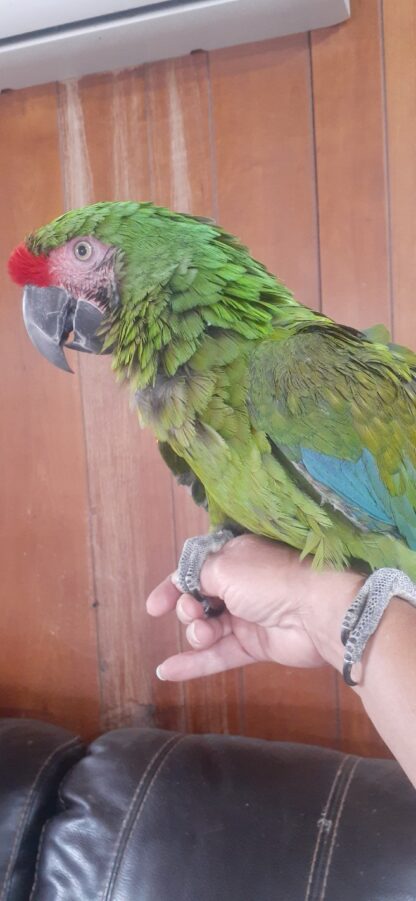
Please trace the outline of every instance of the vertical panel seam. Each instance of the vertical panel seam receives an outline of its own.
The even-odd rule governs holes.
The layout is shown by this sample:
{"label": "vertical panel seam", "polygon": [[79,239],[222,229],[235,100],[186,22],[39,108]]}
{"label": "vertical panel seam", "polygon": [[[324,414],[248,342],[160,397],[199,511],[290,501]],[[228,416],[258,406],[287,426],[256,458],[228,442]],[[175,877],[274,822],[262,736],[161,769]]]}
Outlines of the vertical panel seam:
{"label": "vertical panel seam", "polygon": [[208,112],[209,151],[211,166],[211,191],[213,218],[218,221],[219,215],[218,178],[217,169],[216,140],[214,118],[214,106],[212,88],[210,57],[210,53],[206,53],[206,60],[207,88]]}
{"label": "vertical panel seam", "polygon": [[[149,114],[149,73],[151,64],[144,65],[144,99],[147,143],[148,165],[150,188],[150,192],[153,202],[153,195],[155,183],[154,163],[153,158],[154,152],[152,136],[152,130],[151,117]],[[173,475],[170,473],[170,498],[171,520],[175,555],[178,556],[178,544],[175,512]]]}
{"label": "vertical panel seam", "polygon": [[[146,128],[149,180],[151,197],[153,202],[155,182],[154,155],[154,150],[152,130],[152,119],[149,113],[149,76],[151,67],[159,64],[155,63],[144,65],[144,108]],[[177,528],[175,512],[175,507],[173,474],[170,473],[169,491],[170,507],[170,518],[174,551],[176,559],[175,564],[178,559],[178,545]],[[180,716],[180,729],[185,730],[187,721],[187,715],[186,694],[183,682],[178,687],[178,692],[180,696],[181,705]],[[181,634],[181,627],[177,619],[175,634],[176,644],[179,651],[183,650]]]}
{"label": "vertical panel seam", "polygon": [[392,336],[394,336],[395,319],[394,314],[394,292],[393,269],[392,246],[391,198],[390,166],[389,159],[389,135],[387,101],[387,91],[385,45],[384,10],[384,0],[378,0],[379,20],[380,52],[381,90],[383,122],[383,153],[384,173],[386,204],[386,229],[388,284],[389,297],[390,327]]}
{"label": "vertical panel seam", "polygon": [[[82,364],[79,368],[78,383],[82,430],[82,441],[84,453],[84,463],[86,487],[87,519],[88,550],[89,564],[89,588],[92,594],[93,600],[92,604],[95,627],[97,676],[99,709],[99,719],[101,725],[104,715],[104,693],[101,675],[101,647],[98,611],[99,607],[92,523],[92,501],[89,466],[89,457],[86,436],[86,421],[82,377]],[[61,122],[63,110],[63,83],[57,83],[57,100],[59,151],[62,175],[62,187],[65,207],[68,208],[68,192],[65,165],[65,155],[63,151]]]}
{"label": "vertical panel seam", "polygon": [[[308,31],[308,50],[309,72],[308,87],[309,85],[310,119],[312,153],[312,175],[314,187],[313,196],[316,236],[317,272],[317,281],[319,305],[319,311],[323,311],[322,261],[321,248],[321,239],[319,193],[318,159],[314,85],[312,33]],[[339,747],[341,740],[341,718],[339,690],[337,673],[333,671],[332,676],[334,703],[334,721],[335,741]]]}
{"label": "vertical panel seam", "polygon": [[[205,58],[206,64],[207,87],[208,117],[209,146],[211,185],[211,198],[213,217],[217,222],[220,216],[218,182],[218,166],[216,148],[216,137],[214,107],[214,102],[212,84],[211,57],[207,51]],[[235,675],[235,687],[237,695],[238,726],[240,735],[246,735],[245,712],[245,674],[243,668]],[[229,703],[224,692],[222,703],[222,718],[226,732],[228,730],[228,725]],[[222,673],[222,683],[224,687],[227,679],[227,674]]]}
{"label": "vertical panel seam", "polygon": [[321,248],[320,223],[319,198],[318,165],[317,155],[316,134],[315,104],[314,91],[313,65],[312,42],[311,32],[308,32],[308,47],[309,77],[308,82],[309,90],[310,112],[311,143],[312,147],[312,176],[314,185],[313,198],[315,219],[316,237],[317,261],[317,272],[319,309],[321,312],[323,307],[322,284],[322,271]]}

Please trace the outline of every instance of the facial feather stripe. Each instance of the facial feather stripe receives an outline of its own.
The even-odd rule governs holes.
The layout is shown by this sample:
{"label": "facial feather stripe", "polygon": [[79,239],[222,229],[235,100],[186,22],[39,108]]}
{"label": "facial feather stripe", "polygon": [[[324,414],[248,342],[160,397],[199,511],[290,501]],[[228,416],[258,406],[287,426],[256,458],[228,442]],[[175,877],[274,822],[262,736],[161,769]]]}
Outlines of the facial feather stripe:
{"label": "facial feather stripe", "polygon": [[13,281],[20,285],[34,285],[40,287],[46,287],[50,285],[50,276],[48,262],[48,258],[46,254],[35,255],[22,243],[15,248],[10,257],[8,263],[8,268],[9,274]]}

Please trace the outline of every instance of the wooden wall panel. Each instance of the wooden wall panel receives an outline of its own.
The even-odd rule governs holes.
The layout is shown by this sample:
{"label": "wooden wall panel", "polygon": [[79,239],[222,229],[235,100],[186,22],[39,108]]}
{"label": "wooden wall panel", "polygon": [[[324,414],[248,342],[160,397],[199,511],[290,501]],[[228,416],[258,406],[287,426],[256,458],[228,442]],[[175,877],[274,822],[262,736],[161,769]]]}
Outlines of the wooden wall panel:
{"label": "wooden wall panel", "polygon": [[0,631],[0,715],[26,715],[57,722],[89,736],[98,729],[98,698],[96,644],[92,591],[89,566],[88,513],[83,432],[78,380],[50,370],[50,366],[33,349],[25,333],[21,315],[21,289],[11,285],[4,267],[10,251],[28,231],[58,214],[62,208],[60,161],[56,120],[56,93],[53,86],[0,95],[0,114],[3,139],[0,145],[1,212],[0,253],[1,257],[0,354],[1,377],[0,408],[0,455],[1,467],[0,542],[1,602]]}
{"label": "wooden wall panel", "polygon": [[[156,622],[145,613],[145,600],[154,584],[175,567],[171,485],[170,476],[158,453],[154,437],[147,431],[141,431],[127,389],[117,385],[108,360],[89,357],[75,360],[81,376],[90,499],[95,598],[97,609],[102,709],[101,726],[107,728],[123,725],[156,725],[168,728],[184,727],[183,686],[159,683],[154,671],[161,658],[174,652],[178,627],[175,620]],[[72,206],[107,198],[148,197],[150,192],[145,110],[145,84],[142,71],[86,79],[80,85],[72,83],[61,90],[61,120],[69,125],[63,156],[65,166],[66,206]],[[80,189],[77,174],[79,167],[89,176]]]}
{"label": "wooden wall panel", "polygon": [[[130,71],[0,96],[0,124],[8,139],[0,144],[0,180],[2,191],[0,250],[3,259],[28,230],[68,207],[105,199],[148,199],[193,213],[216,217],[288,284],[300,300],[358,328],[380,321],[393,323],[397,340],[416,345],[413,303],[415,156],[413,132],[416,105],[415,12],[412,0],[353,0],[351,21],[333,29],[159,63]],[[76,377],[53,372],[30,346],[16,309],[20,293],[5,281],[7,302],[0,307],[0,364],[2,371],[0,457],[5,474],[0,511],[1,615],[0,712],[19,712],[57,720],[90,736],[96,729],[129,724],[149,724],[198,731],[225,731],[327,744],[362,753],[387,753],[356,698],[330,670],[302,671],[262,665],[182,685],[157,682],[155,665],[184,644],[175,616],[154,622],[143,607],[149,590],[174,567],[184,538],[206,530],[206,517],[175,484],[160,458],[152,434],[140,430],[126,390],[116,385],[107,359],[75,357]]]}
{"label": "wooden wall panel", "polygon": [[302,302],[314,308],[319,308],[319,274],[316,225],[317,216],[314,173],[315,164],[313,142],[309,52],[307,34],[214,52],[210,58],[218,204],[217,216],[222,225],[238,235],[256,256],[284,281]]}
{"label": "wooden wall panel", "polygon": [[[146,74],[147,98],[147,131],[151,170],[150,193],[154,202],[174,209],[205,216],[212,216],[214,201],[211,174],[211,159],[207,65],[206,53],[195,53],[186,58],[148,66]],[[180,488],[173,479],[175,546],[177,556],[187,536],[207,531],[207,515],[194,505],[187,492]]]}
{"label": "wooden wall panel", "polygon": [[390,319],[389,270],[387,243],[385,145],[382,80],[382,58],[380,10],[378,0],[353,0],[351,18],[345,25],[312,33],[312,64],[317,163],[317,185],[319,208],[320,248],[323,304],[325,311],[335,318],[359,328],[381,322],[388,324]]}
{"label": "wooden wall panel", "polygon": [[[211,119],[207,57],[206,53],[195,53],[186,58],[150,66],[147,71],[147,116],[149,147],[151,162],[151,196],[155,203],[203,216],[213,216],[216,208],[215,176],[213,172]],[[231,672],[184,684],[187,729],[198,732],[210,731],[241,732],[240,676],[237,672]],[[207,515],[195,506],[185,489],[177,487],[173,479],[174,524],[176,556],[177,560],[187,537],[205,532],[207,528]]]}
{"label": "wooden wall panel", "polygon": [[[309,44],[306,34],[257,45],[211,53],[210,66],[212,87],[213,130],[215,137],[216,178],[218,194],[218,219],[227,228],[240,236],[253,252],[286,282],[302,300],[312,306],[319,307],[319,282],[314,173],[315,168],[312,125]],[[325,668],[309,672],[270,665],[256,665],[243,671],[244,701],[244,730],[248,734],[334,744],[337,738],[335,675]]]}
{"label": "wooden wall panel", "polygon": [[[361,328],[380,322],[390,324],[390,306],[385,146],[384,109],[382,83],[382,58],[380,9],[377,0],[354,0],[351,20],[344,26],[312,33],[312,65],[317,164],[317,189],[318,197],[323,310],[338,321]],[[341,746],[347,750],[359,747],[365,753],[384,753],[384,746],[368,719],[357,696],[347,688],[339,677],[339,713]]]}
{"label": "wooden wall panel", "polygon": [[392,285],[394,302],[393,315],[394,334],[397,341],[416,348],[416,305],[414,300],[416,280],[416,218],[414,213],[416,192],[416,7],[412,0],[403,0],[398,4],[389,0],[384,1],[385,85],[387,113],[387,156],[389,163],[389,193],[391,216],[391,257]]}

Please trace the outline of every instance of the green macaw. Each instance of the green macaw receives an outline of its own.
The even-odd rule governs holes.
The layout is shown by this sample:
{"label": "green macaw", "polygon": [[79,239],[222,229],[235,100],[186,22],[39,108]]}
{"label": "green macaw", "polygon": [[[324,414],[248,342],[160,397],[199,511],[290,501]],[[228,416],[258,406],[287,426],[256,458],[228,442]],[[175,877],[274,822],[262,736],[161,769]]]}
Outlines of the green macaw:
{"label": "green macaw", "polygon": [[[416,582],[416,354],[392,343],[382,327],[364,333],[340,324],[299,304],[288,289],[229,234],[209,220],[172,212],[149,203],[107,202],[68,212],[32,234],[13,253],[8,264],[11,277],[25,287],[23,309],[27,330],[35,346],[56,365],[69,369],[62,346],[90,352],[111,352],[116,375],[130,383],[142,423],[155,431],[163,457],[182,483],[191,485],[195,499],[207,505],[213,533],[186,544],[178,569],[182,587],[198,595],[200,570],[206,554],[221,546],[238,528],[284,542],[313,558],[315,566],[356,566],[364,572],[396,573],[384,593],[400,593],[413,602],[411,581],[401,586],[402,570]],[[371,631],[382,614],[369,580],[366,596],[358,599],[345,622],[346,659],[345,676],[351,682],[351,665],[360,658],[370,627],[364,624],[372,608]]]}

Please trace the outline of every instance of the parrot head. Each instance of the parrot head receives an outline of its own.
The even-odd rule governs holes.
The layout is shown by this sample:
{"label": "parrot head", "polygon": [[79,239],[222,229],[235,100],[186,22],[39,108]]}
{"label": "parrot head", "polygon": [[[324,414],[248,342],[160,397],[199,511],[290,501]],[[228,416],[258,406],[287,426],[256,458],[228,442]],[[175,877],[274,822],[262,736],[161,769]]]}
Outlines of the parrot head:
{"label": "parrot head", "polygon": [[277,308],[297,304],[289,291],[259,263],[252,259],[239,241],[209,220],[174,212],[152,204],[126,201],[98,203],[68,212],[34,232],[13,251],[9,260],[9,272],[13,280],[24,287],[23,314],[27,332],[35,347],[50,361],[60,368],[71,371],[63,351],[68,348],[89,353],[113,353],[113,367],[121,377],[127,377],[133,390],[153,384],[159,373],[170,377],[193,356],[207,332],[214,337],[219,328],[250,339],[265,335]]}
{"label": "parrot head", "polygon": [[23,306],[24,321],[28,334],[36,348],[51,362],[63,369],[71,371],[64,354],[63,346],[90,353],[100,353],[103,348],[103,337],[97,333],[107,310],[115,309],[118,303],[117,284],[114,274],[115,248],[100,241],[92,235],[74,238],[45,254],[37,256],[25,245],[19,245],[9,259],[9,272],[15,281],[24,285]]}
{"label": "parrot head", "polygon": [[14,281],[24,286],[23,301],[23,317],[27,332],[33,344],[50,362],[67,371],[71,371],[64,353],[64,347],[89,353],[110,353],[112,345],[105,347],[106,324],[113,324],[121,303],[121,288],[125,251],[120,235],[120,226],[141,208],[139,204],[113,203],[102,203],[66,213],[31,235],[11,253],[8,264],[9,274]]}
{"label": "parrot head", "polygon": [[[14,281],[23,286],[23,314],[25,326],[32,343],[49,361],[64,370],[71,371],[65,356],[64,347],[89,353],[110,353],[117,348],[127,361],[132,351],[127,335],[134,336],[133,342],[138,353],[147,345],[147,357],[149,353],[149,331],[154,334],[164,328],[166,342],[170,337],[163,313],[165,299],[161,297],[161,288],[184,260],[189,259],[194,243],[195,224],[203,226],[196,219],[155,207],[151,203],[110,202],[96,204],[66,213],[33,233],[12,252],[8,264],[9,274]],[[150,306],[158,323],[146,321],[142,312]],[[159,302],[149,305],[148,300],[157,296]],[[189,233],[189,222],[193,222],[193,229]]]}

